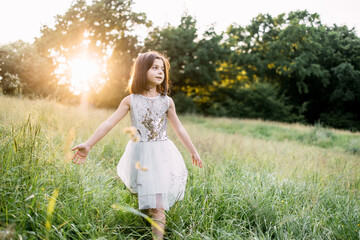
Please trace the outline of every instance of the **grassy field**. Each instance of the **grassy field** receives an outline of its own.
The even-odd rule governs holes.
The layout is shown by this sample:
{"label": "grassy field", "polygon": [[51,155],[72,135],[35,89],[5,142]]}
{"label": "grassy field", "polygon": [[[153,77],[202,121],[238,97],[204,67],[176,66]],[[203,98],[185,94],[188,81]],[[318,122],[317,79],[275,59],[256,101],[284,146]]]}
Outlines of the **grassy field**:
{"label": "grassy field", "polygon": [[[360,134],[314,126],[308,126],[261,121],[202,117],[190,115],[180,117],[206,165],[202,170],[191,165],[189,155],[169,127],[169,135],[182,153],[189,171],[187,186],[184,200],[177,203],[167,214],[166,239],[360,239]],[[61,105],[52,101],[10,98],[1,96],[0,101],[0,156],[1,160],[0,221],[0,239],[150,239],[152,230],[146,220],[130,211],[125,211],[118,207],[137,209],[136,196],[130,194],[116,174],[116,166],[129,140],[121,130],[131,124],[128,117],[117,125],[106,137],[93,148],[85,165],[78,166],[70,163],[71,147],[86,140],[103,120],[111,115],[113,111]]]}

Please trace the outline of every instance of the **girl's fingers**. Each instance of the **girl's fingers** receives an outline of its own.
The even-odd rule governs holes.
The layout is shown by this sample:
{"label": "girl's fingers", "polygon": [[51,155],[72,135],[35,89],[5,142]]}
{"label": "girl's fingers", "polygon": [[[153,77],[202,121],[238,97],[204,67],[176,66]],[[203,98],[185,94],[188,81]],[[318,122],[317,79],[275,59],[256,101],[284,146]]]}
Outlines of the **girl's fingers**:
{"label": "girl's fingers", "polygon": [[76,153],[81,157],[86,157],[87,155],[79,151]]}
{"label": "girl's fingers", "polygon": [[192,159],[193,165],[198,166],[201,168],[203,167],[202,162],[202,160],[198,158],[194,157]]}
{"label": "girl's fingers", "polygon": [[73,162],[78,165],[79,165],[83,163],[84,161],[83,162],[82,158],[78,158],[76,162]]}
{"label": "girl's fingers", "polygon": [[81,162],[81,158],[79,157],[78,157],[76,163],[78,166]]}
{"label": "girl's fingers", "polygon": [[73,163],[75,164],[79,164],[77,165],[84,163],[86,158],[86,155],[81,153],[79,151],[75,153],[72,159],[73,159]]}
{"label": "girl's fingers", "polygon": [[78,164],[79,160],[80,160],[78,155],[75,155],[75,161],[74,159],[73,163]]}
{"label": "girl's fingers", "polygon": [[86,160],[86,158],[82,158],[80,164],[84,164]]}
{"label": "girl's fingers", "polygon": [[77,152],[73,155],[72,160],[76,159],[74,160],[76,160],[78,156]]}
{"label": "girl's fingers", "polygon": [[72,159],[72,160],[77,161],[77,160],[79,157],[80,156],[76,153],[75,153]]}

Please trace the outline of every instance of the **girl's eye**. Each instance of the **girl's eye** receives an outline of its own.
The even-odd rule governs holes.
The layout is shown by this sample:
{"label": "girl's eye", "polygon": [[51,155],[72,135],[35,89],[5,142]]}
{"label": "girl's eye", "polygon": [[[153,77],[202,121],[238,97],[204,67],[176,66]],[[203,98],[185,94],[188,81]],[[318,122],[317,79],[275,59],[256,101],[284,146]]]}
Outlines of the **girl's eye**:
{"label": "girl's eye", "polygon": [[[156,66],[152,67],[152,69],[157,70],[158,68],[159,67]],[[163,68],[160,69],[164,72],[166,70]]]}

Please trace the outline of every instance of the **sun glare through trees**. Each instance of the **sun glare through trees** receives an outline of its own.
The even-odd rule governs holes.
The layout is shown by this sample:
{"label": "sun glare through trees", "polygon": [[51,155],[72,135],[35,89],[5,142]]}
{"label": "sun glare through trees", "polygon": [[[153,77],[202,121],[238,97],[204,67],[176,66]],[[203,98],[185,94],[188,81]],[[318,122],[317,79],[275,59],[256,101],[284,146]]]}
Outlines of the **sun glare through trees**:
{"label": "sun glare through trees", "polygon": [[71,87],[70,86],[71,91],[75,94],[79,94],[84,91],[89,91],[92,84],[99,81],[97,77],[101,71],[101,69],[99,65],[96,60],[89,58],[82,57],[78,57],[71,60],[69,60],[68,64],[71,75],[70,81]]}
{"label": "sun glare through trees", "polygon": [[78,51],[74,53],[67,57],[59,55],[55,52],[53,53],[56,57],[57,67],[53,73],[60,76],[60,83],[65,83],[69,86],[70,90],[73,94],[78,95],[82,94],[100,86],[105,81],[104,76],[106,76],[106,66],[107,54],[102,59],[94,52],[90,50],[89,46],[90,40],[88,39],[89,35],[89,32],[85,30],[83,34],[83,40],[77,47]]}

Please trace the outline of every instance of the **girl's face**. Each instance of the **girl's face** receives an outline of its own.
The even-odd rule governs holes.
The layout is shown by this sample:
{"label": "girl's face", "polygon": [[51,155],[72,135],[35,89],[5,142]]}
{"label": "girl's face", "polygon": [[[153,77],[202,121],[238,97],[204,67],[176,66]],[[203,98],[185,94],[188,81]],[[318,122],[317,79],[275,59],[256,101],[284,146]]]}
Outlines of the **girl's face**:
{"label": "girl's face", "polygon": [[163,61],[160,59],[155,59],[154,63],[153,64],[147,72],[147,83],[149,87],[154,87],[161,84],[164,80],[165,76],[164,72],[165,70]]}

